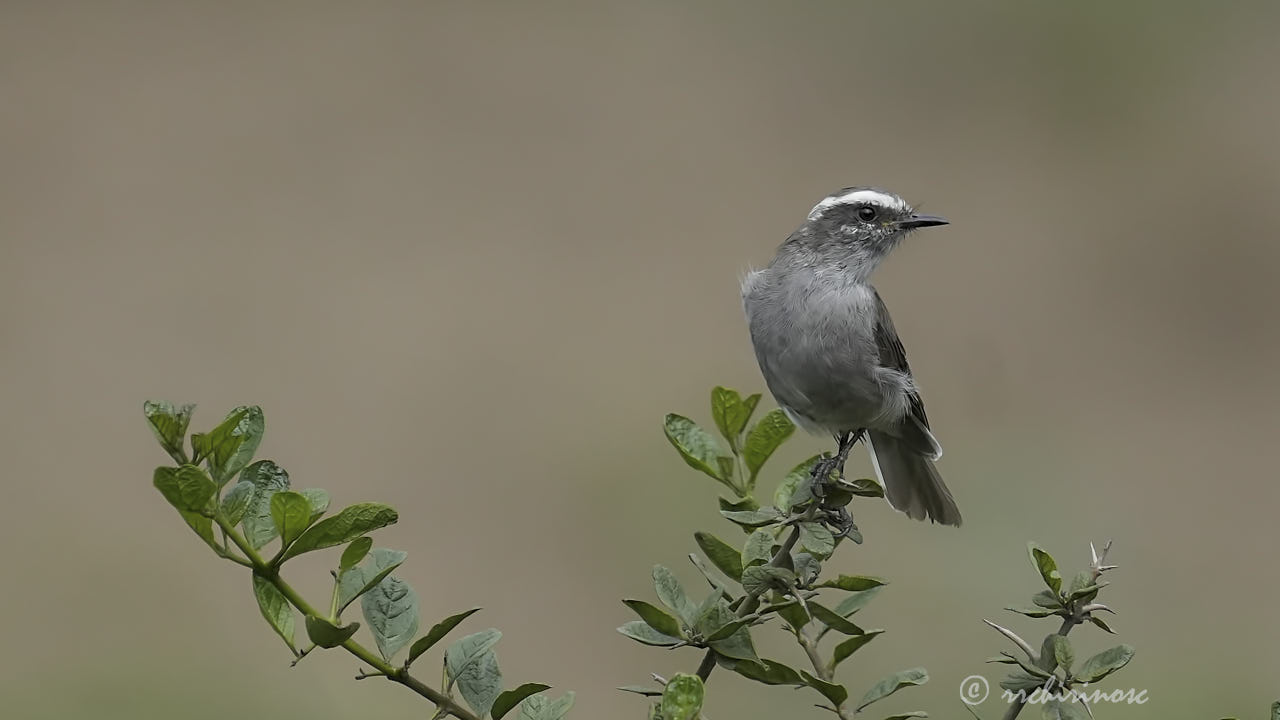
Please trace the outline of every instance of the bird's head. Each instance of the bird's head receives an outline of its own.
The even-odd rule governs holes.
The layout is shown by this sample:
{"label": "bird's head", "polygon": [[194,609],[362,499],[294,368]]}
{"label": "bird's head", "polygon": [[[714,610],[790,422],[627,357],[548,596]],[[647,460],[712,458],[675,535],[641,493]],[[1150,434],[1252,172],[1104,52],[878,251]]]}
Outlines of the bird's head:
{"label": "bird's head", "polygon": [[917,213],[904,199],[890,192],[870,187],[849,187],[838,191],[823,199],[810,212],[806,222],[787,244],[817,258],[820,262],[839,264],[861,276],[869,275],[884,257],[910,232],[918,228],[948,224],[947,220],[938,216]]}

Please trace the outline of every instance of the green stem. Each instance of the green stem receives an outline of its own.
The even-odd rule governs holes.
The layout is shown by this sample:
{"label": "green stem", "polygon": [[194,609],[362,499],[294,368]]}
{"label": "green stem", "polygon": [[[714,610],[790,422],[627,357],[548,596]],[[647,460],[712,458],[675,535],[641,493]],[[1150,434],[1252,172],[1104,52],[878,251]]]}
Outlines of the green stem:
{"label": "green stem", "polygon": [[[774,567],[781,567],[784,563],[784,559],[788,559],[799,538],[799,524],[797,524],[771,560],[770,565]],[[708,648],[696,672],[697,676],[706,683],[716,664],[714,650]],[[759,608],[760,599],[758,594],[748,593],[746,598],[738,609],[737,616],[741,618],[752,614]],[[807,511],[801,521],[810,521],[817,515],[817,504],[813,503]]]}
{"label": "green stem", "polygon": [[[401,684],[437,705],[440,710],[460,720],[481,720],[481,718],[460,705],[445,694],[436,690],[410,675],[407,669],[394,667],[354,640],[347,640],[341,647],[392,681]],[[263,559],[260,553],[250,545],[243,535],[220,516],[216,521],[231,540],[248,558],[248,565],[256,574],[274,585],[287,600],[303,614],[318,617],[324,617],[279,575],[279,570]]]}
{"label": "green stem", "polygon": [[[834,682],[834,667],[824,661],[819,651],[819,640],[801,630],[796,631],[796,639],[803,649],[811,664],[817,677],[827,682]],[[853,720],[856,711],[852,708],[847,701],[835,707],[837,716],[843,720]]]}

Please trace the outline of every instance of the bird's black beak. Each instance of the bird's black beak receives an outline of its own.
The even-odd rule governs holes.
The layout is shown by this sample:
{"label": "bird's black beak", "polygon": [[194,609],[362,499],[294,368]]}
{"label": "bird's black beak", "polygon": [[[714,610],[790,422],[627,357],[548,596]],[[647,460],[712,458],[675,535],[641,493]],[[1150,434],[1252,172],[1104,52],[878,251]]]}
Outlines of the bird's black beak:
{"label": "bird's black beak", "polygon": [[948,220],[940,216],[919,214],[914,213],[900,220],[896,223],[900,228],[907,229],[912,229],[924,227],[937,226],[949,224]]}

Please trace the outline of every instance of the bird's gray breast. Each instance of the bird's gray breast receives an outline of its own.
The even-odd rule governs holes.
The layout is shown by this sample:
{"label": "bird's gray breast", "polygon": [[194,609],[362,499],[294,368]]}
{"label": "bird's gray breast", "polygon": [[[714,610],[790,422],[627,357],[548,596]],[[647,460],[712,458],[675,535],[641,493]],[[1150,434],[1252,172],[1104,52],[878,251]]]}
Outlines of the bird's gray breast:
{"label": "bird's gray breast", "polygon": [[744,305],[756,354],[768,387],[778,402],[803,426],[812,431],[837,432],[872,427],[899,420],[899,384],[881,369],[876,339],[877,301],[874,289],[865,283],[853,282],[841,273],[807,269],[779,273],[772,268],[751,274],[743,283]]}

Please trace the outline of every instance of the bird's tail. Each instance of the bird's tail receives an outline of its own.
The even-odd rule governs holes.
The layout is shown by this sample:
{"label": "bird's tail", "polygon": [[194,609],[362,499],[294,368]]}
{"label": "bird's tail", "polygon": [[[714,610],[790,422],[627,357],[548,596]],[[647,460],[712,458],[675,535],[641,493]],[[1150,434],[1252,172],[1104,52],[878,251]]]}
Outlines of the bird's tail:
{"label": "bird's tail", "polygon": [[891,506],[917,520],[929,519],[940,524],[955,526],[961,525],[961,515],[952,496],[930,458],[915,451],[898,438],[880,432],[870,431],[868,446],[875,471],[886,492],[886,497]]}

